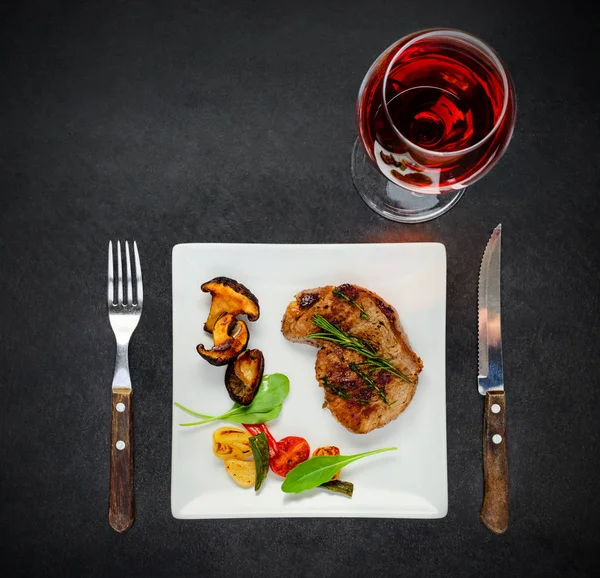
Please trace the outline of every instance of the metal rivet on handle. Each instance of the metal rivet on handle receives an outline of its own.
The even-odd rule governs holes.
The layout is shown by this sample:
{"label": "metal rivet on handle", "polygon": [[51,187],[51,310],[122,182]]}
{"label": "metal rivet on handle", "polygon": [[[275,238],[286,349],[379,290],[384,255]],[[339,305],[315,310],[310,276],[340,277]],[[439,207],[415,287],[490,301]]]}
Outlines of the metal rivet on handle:
{"label": "metal rivet on handle", "polygon": [[125,442],[121,440],[118,440],[115,445],[118,450],[123,450],[125,447]]}
{"label": "metal rivet on handle", "polygon": [[125,409],[125,404],[121,402],[120,402],[116,404],[116,410],[119,412],[123,412]]}
{"label": "metal rivet on handle", "polygon": [[498,414],[501,410],[501,408],[499,404],[494,404],[491,406],[491,410],[494,414]]}
{"label": "metal rivet on handle", "polygon": [[493,443],[496,444],[500,444],[502,441],[502,436],[498,434],[495,434],[492,438]]}

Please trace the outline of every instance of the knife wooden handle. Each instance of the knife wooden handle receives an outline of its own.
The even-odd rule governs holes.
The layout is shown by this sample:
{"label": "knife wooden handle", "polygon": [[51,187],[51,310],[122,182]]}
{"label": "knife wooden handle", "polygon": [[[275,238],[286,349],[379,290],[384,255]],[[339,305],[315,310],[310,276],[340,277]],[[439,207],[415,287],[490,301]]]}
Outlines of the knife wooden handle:
{"label": "knife wooden handle", "polygon": [[484,497],[481,513],[481,519],[486,526],[495,533],[501,534],[507,530],[509,518],[508,511],[508,471],[506,441],[506,430],[505,397],[503,391],[487,391],[485,398],[485,406],[483,436]]}
{"label": "knife wooden handle", "polygon": [[111,527],[118,532],[124,532],[131,526],[134,520],[133,481],[132,420],[132,389],[112,389],[112,407],[111,414],[112,418],[111,437],[109,509],[108,516]]}

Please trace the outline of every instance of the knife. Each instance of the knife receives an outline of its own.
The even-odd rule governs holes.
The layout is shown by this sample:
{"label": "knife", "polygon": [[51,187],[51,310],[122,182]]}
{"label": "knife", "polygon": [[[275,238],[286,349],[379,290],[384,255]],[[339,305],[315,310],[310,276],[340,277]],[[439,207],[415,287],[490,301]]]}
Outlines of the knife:
{"label": "knife", "polygon": [[508,472],[506,438],[506,424],[501,331],[501,223],[494,230],[484,252],[480,270],[478,291],[479,359],[478,389],[480,394],[485,396],[483,431],[484,498],[481,513],[481,520],[492,531],[499,534],[504,533],[508,527]]}

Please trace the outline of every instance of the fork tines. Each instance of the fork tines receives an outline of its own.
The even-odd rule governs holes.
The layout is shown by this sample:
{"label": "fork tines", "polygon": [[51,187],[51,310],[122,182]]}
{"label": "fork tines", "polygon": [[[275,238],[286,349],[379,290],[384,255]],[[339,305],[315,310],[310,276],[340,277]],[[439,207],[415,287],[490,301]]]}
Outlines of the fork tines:
{"label": "fork tines", "polygon": [[117,268],[116,272],[117,278],[117,300],[115,303],[114,284],[114,270],[113,247],[112,241],[110,241],[108,252],[108,281],[107,298],[109,308],[123,306],[141,307],[143,303],[143,291],[141,267],[137,245],[134,240],[133,244],[136,286],[136,294],[134,302],[131,260],[128,241],[125,241],[126,281],[127,286],[126,293],[126,300],[124,303],[124,296],[121,242],[117,240]]}

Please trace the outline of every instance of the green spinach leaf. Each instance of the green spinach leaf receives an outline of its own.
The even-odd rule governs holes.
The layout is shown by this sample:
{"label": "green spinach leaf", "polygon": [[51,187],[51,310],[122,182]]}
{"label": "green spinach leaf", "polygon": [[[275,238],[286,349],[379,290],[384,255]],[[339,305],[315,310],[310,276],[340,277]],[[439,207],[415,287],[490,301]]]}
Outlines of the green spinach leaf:
{"label": "green spinach leaf", "polygon": [[329,481],[343,467],[359,459],[369,456],[388,451],[397,450],[395,446],[347,456],[321,456],[313,457],[301,463],[291,470],[286,477],[281,487],[282,491],[286,493],[297,493],[314,488]]}
{"label": "green spinach leaf", "polygon": [[193,416],[201,418],[200,421],[179,424],[183,426],[195,426],[217,421],[228,421],[236,423],[251,424],[263,423],[277,417],[281,411],[283,402],[289,392],[289,379],[283,374],[264,375],[254,400],[246,407],[235,402],[229,411],[217,416],[211,416],[193,411],[176,402],[173,405]]}

